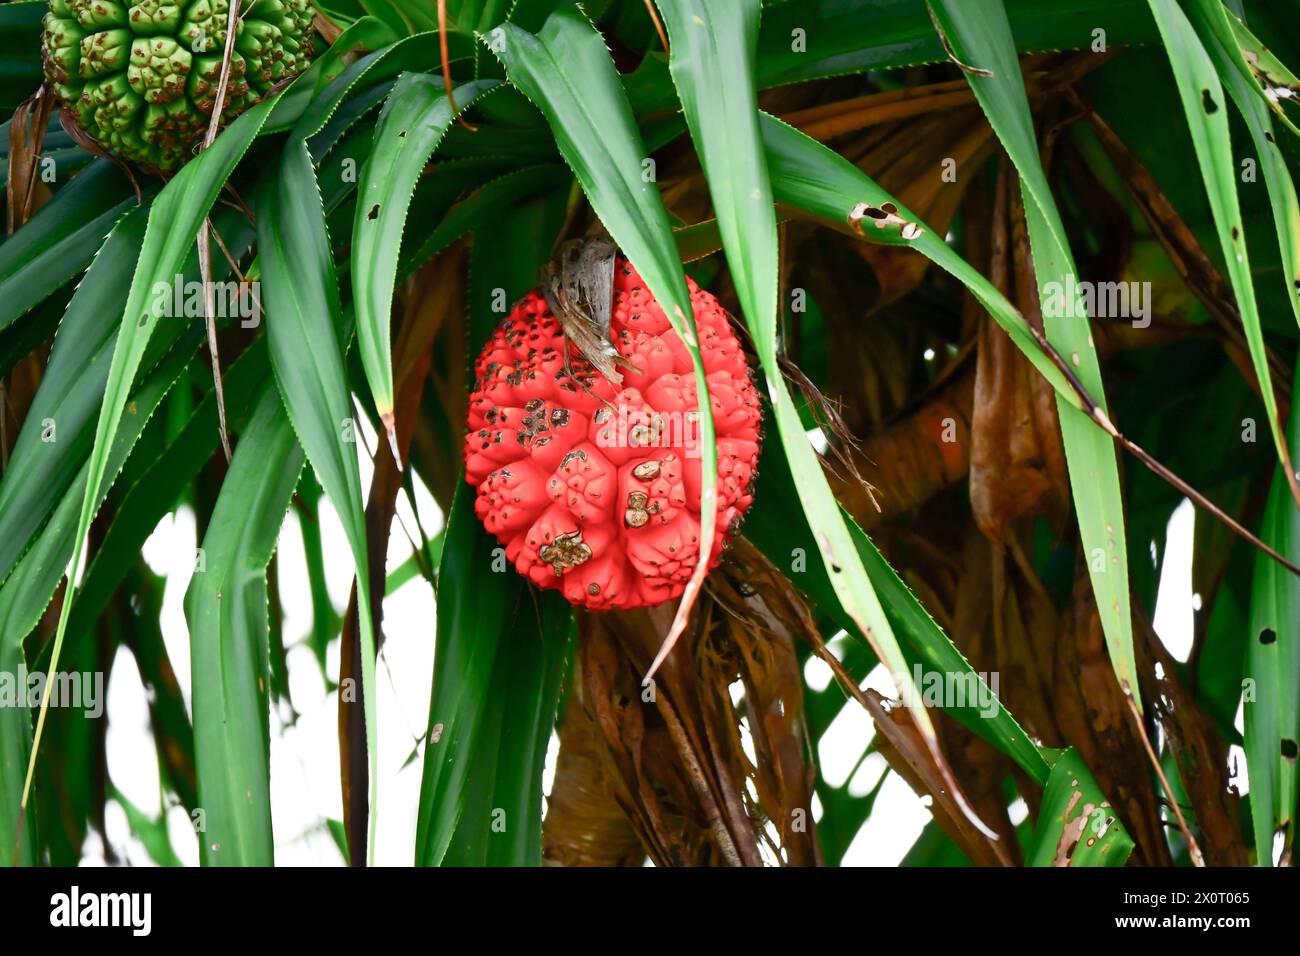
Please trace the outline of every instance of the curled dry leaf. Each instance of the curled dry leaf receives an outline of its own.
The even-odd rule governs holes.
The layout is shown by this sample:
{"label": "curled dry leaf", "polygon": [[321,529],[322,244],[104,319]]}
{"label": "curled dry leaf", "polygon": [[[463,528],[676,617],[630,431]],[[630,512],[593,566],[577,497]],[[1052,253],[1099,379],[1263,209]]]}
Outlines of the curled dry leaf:
{"label": "curled dry leaf", "polygon": [[[1005,838],[1010,832],[1009,823],[1002,822],[1003,839],[991,840],[971,823],[967,814],[953,798],[936,767],[924,742],[903,709],[889,706],[887,701],[875,690],[868,688],[865,693],[865,704],[872,717],[878,733],[877,745],[893,769],[901,775],[918,795],[932,797],[930,810],[939,826],[948,834],[974,864],[980,866],[1013,866],[1016,861],[1011,841]],[[996,803],[999,815],[1005,819],[1005,808]]]}
{"label": "curled dry leaf", "polygon": [[[810,614],[790,583],[743,539],[737,539],[726,560],[713,574],[675,654],[666,659],[651,688],[641,688],[640,677],[659,645],[664,608],[580,615],[582,692],[598,729],[598,743],[616,796],[655,865],[816,865],[821,863],[811,817],[812,780],[811,748],[803,718],[802,686],[795,641],[816,634]],[[742,738],[742,724],[749,730],[756,760],[749,759]],[[730,688],[739,680],[746,690],[741,703],[733,703]]]}
{"label": "curled dry leaf", "polygon": [[[979,319],[977,366],[971,428],[970,499],[977,524],[992,541],[1001,542],[1009,525],[1025,517],[1042,515],[1060,529],[1069,510],[1069,483],[1053,390],[995,322],[975,306]],[[1042,324],[1023,208],[1010,164],[1001,162],[992,210],[988,257],[990,278],[1032,324],[1041,329]],[[984,203],[979,195],[972,195],[969,209],[975,216]],[[982,236],[986,232],[976,224],[975,232]]]}
{"label": "curled dry leaf", "polygon": [[11,236],[51,197],[50,189],[41,181],[41,158],[45,135],[56,100],[52,90],[47,85],[43,86],[17,108],[9,124],[8,162],[6,198],[6,235]]}
{"label": "curled dry leaf", "polygon": [[1085,765],[1091,769],[1135,843],[1134,857],[1148,865],[1170,866],[1171,860],[1160,809],[1160,798],[1151,775],[1141,739],[1135,731],[1125,695],[1117,681],[1107,653],[1095,602],[1085,573],[1075,583],[1073,605],[1060,635],[1056,665],[1054,702],[1056,721],[1064,737],[1062,741],[1043,741],[1050,746],[1069,745],[1076,747]]}
{"label": "curled dry leaf", "polygon": [[558,321],[566,336],[601,375],[618,385],[623,379],[616,366],[630,366],[611,342],[611,317],[616,247],[606,239],[597,237],[563,243],[556,259],[542,268],[541,290],[549,308]]}
{"label": "curled dry leaf", "polygon": [[570,691],[563,719],[558,729],[560,743],[554,779],[543,829],[543,862],[551,866],[641,866],[646,856],[637,829],[615,799],[613,783],[599,753],[595,725],[585,702],[584,684],[580,676]]}

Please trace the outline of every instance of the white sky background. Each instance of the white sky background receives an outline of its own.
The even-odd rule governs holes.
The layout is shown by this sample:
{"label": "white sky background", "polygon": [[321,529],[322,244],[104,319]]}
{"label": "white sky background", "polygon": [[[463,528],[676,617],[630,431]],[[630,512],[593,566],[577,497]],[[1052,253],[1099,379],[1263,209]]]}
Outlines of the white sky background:
{"label": "white sky background", "polygon": [[[314,655],[303,642],[310,624],[310,598],[297,515],[291,510],[280,538],[278,563],[291,696],[300,716],[294,726],[286,726],[283,712],[272,713],[271,796],[278,865],[342,865],[343,859],[326,828],[326,819],[341,819],[336,698],[327,691]],[[427,725],[433,659],[435,602],[429,587],[418,575],[384,601],[385,648],[379,665],[379,799],[375,861],[380,865],[408,866],[413,860],[422,759],[403,767]],[[112,783],[139,809],[156,818],[161,808],[161,785],[143,688],[130,653],[119,650],[109,682],[107,756]],[[144,556],[156,573],[168,573],[162,616],[164,640],[185,699],[190,704],[190,653],[182,602],[191,567],[196,544],[193,512],[185,508],[163,520],[145,545]],[[897,774],[889,774],[868,821],[850,845],[843,866],[897,865],[930,819],[929,811]],[[1170,521],[1154,626],[1175,659],[1185,662],[1192,644],[1193,610],[1200,602],[1191,592],[1193,507],[1184,501]],[[849,779],[853,794],[866,794],[878,784],[886,765],[878,754],[862,759],[873,733],[871,721],[861,707],[851,702],[839,713],[818,745],[818,759],[830,785]],[[350,551],[335,513],[323,498],[320,513],[329,592],[336,608],[345,608],[353,571]],[[105,813],[109,839],[125,863],[152,865],[144,847],[131,836],[124,811],[112,802]],[[171,807],[167,817],[173,845],[184,864],[199,864],[197,837],[183,808]],[[442,517],[430,494],[416,478],[419,517],[429,534],[441,527]],[[405,562],[413,548],[396,522],[387,555],[389,572]],[[829,669],[814,659],[806,672],[810,683],[820,688],[831,680]],[[888,695],[893,693],[885,668],[877,667],[864,683]],[[103,863],[103,848],[97,836],[90,837],[84,850],[86,864]],[[398,518],[415,534],[409,502],[404,493],[399,498]],[[553,738],[543,782],[550,789],[557,741]],[[372,466],[364,453],[361,459],[363,485],[369,486]],[[338,673],[338,641],[329,653],[329,672]],[[366,447],[374,448],[375,436],[361,417]],[[1025,816],[1022,805],[1012,808],[1014,823]]]}

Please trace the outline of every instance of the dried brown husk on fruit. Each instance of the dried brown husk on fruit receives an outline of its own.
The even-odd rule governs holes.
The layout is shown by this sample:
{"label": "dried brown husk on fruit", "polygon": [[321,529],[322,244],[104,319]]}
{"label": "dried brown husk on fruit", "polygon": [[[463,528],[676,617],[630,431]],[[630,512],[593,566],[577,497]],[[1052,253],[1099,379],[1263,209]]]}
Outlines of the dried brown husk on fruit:
{"label": "dried brown husk on fruit", "polygon": [[[795,644],[814,628],[810,614],[788,580],[741,536],[712,574],[684,636],[648,688],[641,687],[641,676],[658,649],[671,610],[661,607],[632,612],[579,613],[581,693],[597,731],[596,740],[612,793],[655,865],[816,865],[820,862],[811,813],[814,768],[803,714],[802,679]],[[733,703],[731,687],[739,681],[745,690],[740,704]],[[746,756],[742,727],[750,734],[755,760]],[[549,828],[568,825],[548,818]]]}

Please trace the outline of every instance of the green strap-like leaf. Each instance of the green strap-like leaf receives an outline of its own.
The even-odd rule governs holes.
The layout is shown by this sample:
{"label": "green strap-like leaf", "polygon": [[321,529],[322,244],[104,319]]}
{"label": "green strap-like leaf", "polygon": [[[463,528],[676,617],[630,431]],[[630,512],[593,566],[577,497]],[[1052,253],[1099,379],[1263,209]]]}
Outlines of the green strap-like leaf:
{"label": "green strap-like leaf", "polygon": [[[1249,796],[1257,865],[1270,866],[1275,854],[1275,834],[1282,833],[1281,852],[1290,853],[1294,845],[1297,792],[1296,742],[1300,739],[1300,622],[1300,579],[1266,555],[1256,555],[1243,676],[1254,682],[1244,701],[1245,755],[1251,783]],[[1287,297],[1300,323],[1300,209],[1292,176],[1276,140],[1270,106],[1282,111],[1276,100],[1265,96],[1238,44],[1238,30],[1248,32],[1217,0],[1195,0],[1186,7],[1190,19],[1248,128],[1268,191],[1277,236]],[[1260,538],[1293,562],[1300,560],[1300,515],[1285,476],[1279,465],[1261,521]],[[1300,406],[1293,401],[1289,440],[1293,463],[1300,449]]]}
{"label": "green strap-like leaf", "polygon": [[759,0],[710,5],[702,0],[659,0],[672,49],[670,67],[704,171],[737,296],[766,377],[785,456],[800,492],[798,497],[842,608],[855,623],[854,634],[866,639],[902,686],[918,729],[938,758],[937,735],[928,713],[911,684],[910,673],[888,619],[861,560],[791,396],[780,367],[777,342],[778,246],[772,192],[762,144],[754,76],[759,14]]}
{"label": "green strap-like leaf", "polygon": [[374,677],[376,646],[370,609],[367,551],[357,444],[359,439],[344,360],[343,314],[321,197],[304,137],[294,136],[286,146],[277,174],[266,186],[258,210],[259,246],[271,362],[289,417],[324,490],[337,511],[353,555],[357,576],[362,672],[362,692],[370,766],[369,854],[373,854],[377,784],[377,703]]}
{"label": "green strap-like leaf", "polygon": [[1054,757],[1033,838],[1026,852],[1026,863],[1031,866],[1120,867],[1125,865],[1133,849],[1133,841],[1122,826],[1112,806],[1105,799],[1091,773],[1073,747]]}
{"label": "green strap-like leaf", "polygon": [[[956,57],[964,64],[971,88],[1019,174],[1047,341],[1072,365],[1075,374],[1104,413],[1107,407],[1098,357],[1089,321],[1079,291],[1078,274],[1041,160],[1013,37],[1002,0],[936,0],[930,5]],[[1112,666],[1120,683],[1142,708],[1134,658],[1124,513],[1114,441],[1072,402],[1057,398],[1058,414],[1082,545]]]}
{"label": "green strap-like leaf", "polygon": [[[1053,387],[1062,403],[1078,403],[1073,389],[1031,336],[1025,319],[994,286],[904,206],[854,166],[828,148],[765,113],[760,118],[775,198],[783,205],[870,240],[897,245],[910,245],[961,281],[994,318]],[[937,640],[903,594],[892,589],[887,576],[879,566],[872,579],[880,593],[887,596],[886,610],[897,615],[895,631],[904,641],[904,651],[936,669],[961,672],[960,653],[946,648],[947,639]],[[1008,719],[982,729],[972,724],[967,725],[1014,758],[1035,780],[1045,780],[1042,759],[1027,753],[1014,720]],[[849,212],[860,202],[877,209],[893,202],[901,219],[916,224],[923,231],[913,240],[902,240],[899,229],[880,230],[864,225],[860,231],[849,225]],[[869,569],[874,565],[863,545],[871,545],[864,534],[858,544]],[[760,475],[760,483],[773,467],[767,466]]]}
{"label": "green strap-like leaf", "polygon": [[[1297,796],[1297,743],[1300,739],[1300,593],[1300,579],[1267,555],[1257,554],[1255,560],[1243,679],[1250,681],[1243,696],[1244,746],[1250,783],[1249,798],[1257,866],[1271,866],[1278,851],[1290,851],[1294,845]],[[1289,485],[1278,466],[1260,525],[1260,538],[1293,562],[1300,558],[1300,512],[1295,508]],[[1300,402],[1293,402],[1289,429],[1292,448],[1300,452]],[[1282,833],[1281,847],[1275,847],[1275,837]]]}
{"label": "green strap-like leaf", "polygon": [[[565,635],[545,625],[538,634],[535,609],[543,609],[543,621],[553,621],[564,600],[535,603],[497,544],[488,536],[474,514],[474,492],[460,474],[445,530],[438,540],[442,555],[438,575],[435,669],[417,829],[416,865],[444,865],[473,852],[500,863],[537,864],[540,848],[540,779],[531,768],[545,742],[529,743],[549,734],[555,706],[545,702],[561,675],[551,675],[558,643],[560,656]],[[493,303],[498,288],[516,297],[535,284],[538,267],[546,260],[563,221],[568,189],[516,204],[511,219],[512,242],[503,247],[497,240],[494,223],[486,223],[472,245],[469,272],[469,353],[476,354],[500,319]],[[483,814],[497,806],[506,811],[506,837],[495,831],[485,834]],[[500,695],[522,693],[521,707],[536,714],[533,724],[515,724],[517,711]],[[522,670],[513,670],[508,658],[520,654]],[[471,807],[486,792],[489,807]],[[470,816],[466,830],[459,829],[463,813]],[[515,783],[497,785],[496,777]]]}
{"label": "green strap-like leaf", "polygon": [[478,761],[477,746],[493,707],[501,702],[492,700],[492,679],[498,655],[511,653],[501,646],[511,637],[509,623],[526,590],[523,579],[510,568],[496,542],[487,535],[473,511],[474,492],[460,477],[448,517],[439,580],[433,686],[416,834],[415,865],[440,866],[444,861],[469,795],[470,780]]}
{"label": "green strap-like leaf", "polygon": [[695,373],[701,442],[701,520],[699,561],[685,591],[664,648],[668,649],[683,628],[707,570],[717,520],[717,450],[708,390],[684,276],[665,209],[627,99],[603,39],[578,8],[565,6],[553,13],[536,36],[507,22],[491,31],[486,41],[504,63],[511,83],[540,108],[550,124],[560,152],[580,182],[593,209],[613,239],[646,281],[648,288],[691,353]]}
{"label": "green strap-like leaf", "polygon": [[[132,209],[118,223],[78,287],[59,326],[51,356],[0,486],[0,580],[5,579],[23,550],[62,499],[89,455],[128,289],[122,281],[136,266],[147,220],[147,209]],[[141,369],[149,369],[188,335],[193,347],[197,325],[179,318],[159,325],[141,361]],[[235,210],[223,207],[212,219],[234,257],[239,257],[252,241],[253,227]],[[191,300],[184,284],[173,283],[158,293],[183,306]],[[191,250],[182,269],[186,282],[199,276],[196,254]],[[230,272],[224,256],[213,263],[212,279],[221,282]],[[228,408],[240,406],[244,398],[235,389],[228,397]],[[119,577],[127,568],[115,557],[111,561]],[[46,602],[46,593],[32,599]]]}
{"label": "green strap-like leaf", "polygon": [[[170,310],[171,296],[157,296],[154,286],[161,281],[168,288],[182,272],[184,260],[218,194],[276,102],[274,95],[243,114],[205,151],[181,169],[154,201],[115,347],[99,418],[71,559],[66,566],[70,584],[62,606],[53,645],[50,670],[56,671],[72,605],[76,571],[80,565],[89,528],[98,507],[98,492],[109,473],[110,455],[125,411],[130,390],[155,328]],[[49,698],[45,696],[37,722],[32,757],[22,798],[26,801]]]}
{"label": "green strap-like leaf", "polygon": [[1175,0],[1149,0],[1173,70],[1214,221],[1215,229],[1233,291],[1274,442],[1282,461],[1288,457],[1282,423],[1276,402],[1250,266],[1237,188],[1237,167],[1232,151],[1224,92],[1213,63],[1190,21]]}
{"label": "green strap-like leaf", "polygon": [[362,689],[369,768],[369,815],[367,859],[373,860],[378,788],[377,691],[375,677],[377,644],[372,620],[363,504],[357,450],[357,433],[344,357],[351,330],[344,318],[321,193],[307,142],[325,127],[356,86],[396,76],[413,63],[435,56],[439,42],[435,33],[422,33],[365,56],[346,68],[301,110],[274,175],[269,177],[259,201],[258,234],[271,361],[286,410],[309,461],[340,518],[353,555],[358,594]]}
{"label": "green strap-like leaf", "polygon": [[1194,0],[1187,7],[1189,17],[1220,77],[1245,121],[1250,133],[1268,192],[1278,239],[1287,298],[1300,325],[1300,204],[1287,162],[1277,142],[1269,109],[1276,101],[1266,96],[1256,80],[1236,40],[1233,22],[1220,0]]}
{"label": "green strap-like leaf", "polygon": [[[0,590],[0,633],[6,641],[20,642],[30,634],[49,605],[66,571],[66,557],[74,548],[79,508],[85,497],[85,482],[90,470],[87,462],[77,474],[48,521],[37,535]],[[190,360],[199,339],[197,332],[185,342],[177,346],[131,395],[130,406],[115,436],[107,473],[95,501],[96,510],[101,506],[112,484],[111,478],[120,471],[148,420]],[[69,627],[69,636],[75,641],[85,637],[94,618],[76,622],[86,630]],[[115,557],[117,575],[125,574],[129,567],[121,558]],[[149,531],[158,525],[156,519]]]}
{"label": "green strap-like leaf", "polygon": [[571,607],[558,592],[536,592],[524,588],[513,616],[513,625],[505,630],[485,698],[488,710],[473,743],[474,765],[468,783],[465,804],[442,865],[450,866],[540,866],[542,862],[542,776],[547,748],[553,731],[562,682],[567,672],[574,636]]}
{"label": "green strap-like leaf", "polygon": [[[453,119],[452,105],[440,80],[423,73],[406,73],[398,79],[377,122],[372,149],[361,171],[352,248],[352,269],[359,355],[378,413],[391,431],[393,407],[393,378],[390,337],[391,305],[397,270],[397,255],[411,198],[421,173]],[[466,109],[480,94],[498,84],[495,80],[466,82],[454,91],[456,106]]]}
{"label": "green strap-like leaf", "polygon": [[469,196],[447,209],[445,216],[440,216],[437,226],[421,239],[413,251],[404,251],[401,266],[404,273],[410,273],[469,232],[475,231],[485,224],[492,224],[536,196],[553,192],[572,183],[572,175],[561,163],[551,163],[515,169],[485,183]]}
{"label": "green strap-like leaf", "polygon": [[1287,114],[1283,106],[1284,99],[1291,99],[1300,83],[1300,78],[1262,43],[1237,15],[1219,5],[1219,11],[1213,10],[1205,0],[1194,0],[1189,5],[1190,16],[1194,16],[1202,10],[1210,14],[1217,22],[1220,11],[1231,35],[1221,32],[1219,23],[1214,23],[1214,29],[1226,47],[1234,49],[1233,64],[1239,75],[1253,85],[1258,96],[1293,134],[1300,136],[1300,129]]}
{"label": "green strap-like leaf", "polygon": [[[21,795],[32,743],[32,719],[27,707],[3,706],[0,710],[0,849],[0,868],[12,865],[29,866],[33,864],[36,833],[35,806],[29,806],[25,814],[21,807]],[[7,674],[21,674],[26,665],[21,645],[16,642],[0,640],[0,670]]]}
{"label": "green strap-like leaf", "polygon": [[360,6],[373,16],[381,20],[399,35],[407,35],[437,28],[436,4],[411,0],[358,0]]}
{"label": "green strap-like leaf", "polygon": [[[907,663],[906,671],[911,673],[915,667],[948,675],[969,675],[976,692],[946,708],[957,720],[1012,759],[1035,781],[1045,785],[1050,770],[1039,749],[992,692],[862,530],[846,512],[842,517],[852,536],[856,550],[879,597]],[[745,535],[813,601],[833,618],[836,625],[853,634],[858,627],[842,606],[806,515],[790,515],[783,503],[799,498],[799,491],[784,455],[767,448],[761,457],[755,502],[744,525]],[[797,567],[791,568],[793,554],[801,557]],[[869,666],[852,672],[865,674]]]}
{"label": "green strap-like leaf", "polygon": [[[101,482],[98,495],[86,494],[92,464],[86,464],[29,550],[0,590],[0,672],[16,675],[27,663],[23,654],[23,639],[35,626],[67,569],[67,555],[75,551],[83,500],[90,500],[96,510],[108,492],[108,480]],[[0,866],[11,861],[16,839],[14,828],[22,819],[20,809],[32,754],[32,716],[25,706],[0,706],[0,848]],[[197,330],[189,347],[178,347],[133,394],[107,453],[103,474],[117,474],[148,421],[188,361],[198,340]],[[50,669],[57,667],[58,639],[68,627],[66,611],[61,617]],[[29,858],[30,846],[19,846],[20,858]],[[71,595],[64,602],[64,608],[72,604]]]}
{"label": "green strap-like leaf", "polygon": [[[814,8],[799,2],[765,3],[758,43],[756,82],[760,90],[826,77],[862,73],[944,61],[946,54],[922,3],[917,0],[818,0]],[[1100,30],[1110,45],[1149,43],[1156,38],[1155,28],[1143,7],[1129,0],[1007,0],[1019,51],[1032,52],[1091,49]],[[630,99],[638,116],[674,107],[671,87],[666,82],[666,65],[661,52],[649,54],[627,80]]]}
{"label": "green strap-like leaf", "polygon": [[34,534],[57,505],[88,453],[94,418],[99,409],[112,355],[113,340],[128,294],[120,278],[134,270],[148,217],[144,210],[127,213],[112,230],[69,303],[59,327],[42,380],[14,447],[0,487],[0,582],[6,579]]}
{"label": "green strap-like leaf", "polygon": [[135,196],[123,174],[109,160],[100,160],[78,174],[0,248],[0,329],[7,327],[83,270],[92,259],[117,220],[135,204]]}
{"label": "green strap-like leaf", "polygon": [[[105,529],[99,550],[86,566],[69,623],[69,633],[74,641],[79,634],[88,633],[123,580],[127,568],[118,556],[140,553],[149,536],[184,493],[202,467],[209,461],[219,442],[217,405],[214,389],[209,385],[201,401],[196,405],[181,429],[169,439],[161,454],[136,472],[129,487],[121,487],[112,523]],[[260,396],[260,386],[271,375],[265,339],[260,337],[222,373],[227,416],[233,427],[240,427]]]}
{"label": "green strap-like leaf", "polygon": [[[760,120],[774,196],[777,203],[868,241],[912,247],[962,282],[989,312],[1062,399],[1078,404],[1077,397],[1065,377],[1039,346],[1025,320],[1014,306],[985,278],[907,208],[839,154],[773,116],[762,113]],[[887,203],[893,203],[900,218],[922,228],[916,239],[903,240],[899,228],[877,229],[863,221],[860,229],[853,226],[850,214],[859,203],[879,210]]]}
{"label": "green strap-like leaf", "polygon": [[272,554],[304,460],[278,393],[270,381],[265,383],[248,427],[242,432],[208,527],[184,605],[190,634],[194,732],[199,800],[205,817],[200,850],[204,865],[274,865],[269,776],[268,694],[270,686],[266,568]]}
{"label": "green strap-like leaf", "polygon": [[420,550],[414,553],[398,567],[386,575],[386,595],[394,594],[410,581],[424,574],[424,569],[429,568],[436,583],[437,567],[440,563],[444,548],[445,529],[425,542]]}

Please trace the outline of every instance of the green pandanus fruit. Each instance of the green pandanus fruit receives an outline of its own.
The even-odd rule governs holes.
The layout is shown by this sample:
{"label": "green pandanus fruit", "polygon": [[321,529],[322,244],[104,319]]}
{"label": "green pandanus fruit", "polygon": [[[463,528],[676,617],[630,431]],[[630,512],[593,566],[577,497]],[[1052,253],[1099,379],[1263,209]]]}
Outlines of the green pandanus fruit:
{"label": "green pandanus fruit", "polygon": [[[162,172],[170,172],[185,162],[203,137],[215,107],[226,44],[230,0],[141,0],[133,5],[124,0],[51,0],[42,35],[45,71],[62,104],[91,139],[116,156]],[[313,12],[309,0],[245,0],[238,19],[221,121],[226,123],[309,65],[313,52]]]}

